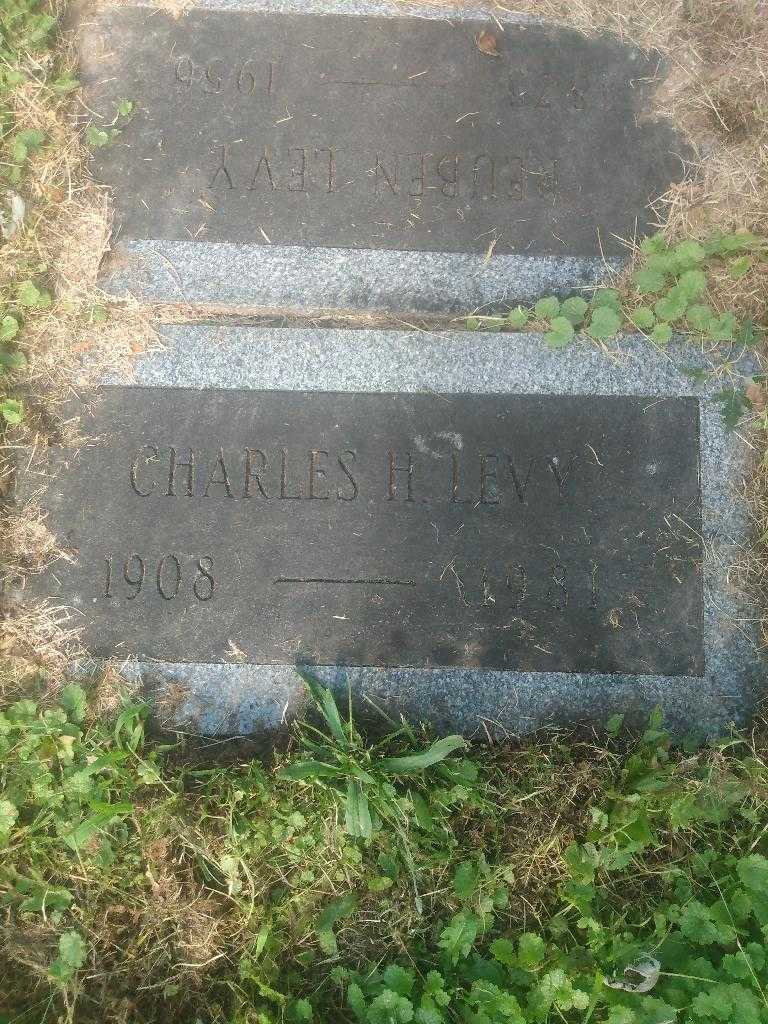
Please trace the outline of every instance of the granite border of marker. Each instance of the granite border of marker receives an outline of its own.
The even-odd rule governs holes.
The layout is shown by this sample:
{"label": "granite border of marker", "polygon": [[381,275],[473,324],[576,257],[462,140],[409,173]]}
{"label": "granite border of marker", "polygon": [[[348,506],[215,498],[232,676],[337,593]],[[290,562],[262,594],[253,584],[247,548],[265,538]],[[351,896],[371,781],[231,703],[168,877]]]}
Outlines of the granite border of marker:
{"label": "granite border of marker", "polygon": [[[520,736],[545,726],[600,725],[617,712],[639,725],[655,706],[662,705],[669,725],[677,734],[717,735],[748,720],[765,687],[765,663],[757,648],[759,610],[733,586],[730,569],[744,558],[751,542],[749,514],[741,493],[751,470],[750,448],[736,431],[727,429],[716,396],[724,381],[710,376],[700,385],[683,371],[713,368],[700,349],[680,341],[661,351],[639,337],[628,337],[607,351],[584,339],[557,353],[548,349],[540,335],[440,333],[195,326],[161,327],[162,349],[139,356],[131,379],[105,376],[101,383],[164,387],[286,390],[537,395],[646,395],[650,398],[693,396],[700,401],[705,671],[702,677],[596,675],[453,669],[402,669],[359,667],[322,667],[312,670],[343,699],[349,691],[362,714],[378,720],[380,708],[392,719],[427,720],[440,732],[460,732],[474,738]],[[142,685],[158,707],[158,719],[171,727],[206,736],[250,736],[263,744],[281,733],[303,704],[302,685],[292,665],[123,663],[122,675]],[[733,367],[738,374],[755,372],[748,358]]]}
{"label": "granite border of marker", "polygon": [[[400,314],[465,314],[470,311],[493,313],[547,294],[569,295],[574,289],[595,286],[623,264],[620,256],[607,259],[573,256],[476,254],[247,244],[222,241],[185,241],[161,239],[117,239],[101,274],[100,285],[110,296],[153,302],[210,305],[265,310],[302,310],[310,313],[340,310],[379,311]],[[197,0],[196,10],[376,16],[395,19],[410,18],[459,22],[486,18],[490,24],[547,24],[544,19],[477,5],[443,8],[369,0]],[[153,5],[128,0],[120,6],[149,7]]]}

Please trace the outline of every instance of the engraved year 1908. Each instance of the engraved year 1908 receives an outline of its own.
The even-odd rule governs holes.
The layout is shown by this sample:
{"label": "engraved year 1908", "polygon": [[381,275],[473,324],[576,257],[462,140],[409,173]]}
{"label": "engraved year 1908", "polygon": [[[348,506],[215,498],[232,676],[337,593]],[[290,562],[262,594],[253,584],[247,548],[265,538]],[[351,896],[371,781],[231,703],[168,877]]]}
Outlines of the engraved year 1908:
{"label": "engraved year 1908", "polygon": [[200,602],[207,602],[213,597],[217,584],[213,575],[214,561],[212,556],[207,555],[192,559],[193,566],[185,565],[183,559],[174,554],[164,554],[157,559],[148,560],[137,553],[131,553],[124,561],[118,579],[114,569],[114,555],[104,555],[105,575],[102,596],[108,598],[125,594],[128,600],[136,599],[143,590],[148,578],[153,582],[149,584],[163,600],[170,601],[178,597],[182,590],[189,591]]}

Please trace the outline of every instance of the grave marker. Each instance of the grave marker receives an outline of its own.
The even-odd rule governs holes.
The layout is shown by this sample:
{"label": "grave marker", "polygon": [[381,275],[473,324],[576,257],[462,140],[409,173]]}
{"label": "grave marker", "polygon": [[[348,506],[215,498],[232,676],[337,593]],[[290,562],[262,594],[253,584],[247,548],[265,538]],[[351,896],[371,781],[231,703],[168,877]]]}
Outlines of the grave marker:
{"label": "grave marker", "polygon": [[115,200],[117,257],[103,279],[107,289],[159,301],[237,302],[259,306],[330,307],[451,313],[593,281],[608,261],[626,254],[624,241],[648,234],[656,220],[647,205],[684,176],[689,147],[667,122],[652,115],[652,96],[667,74],[661,57],[610,37],[590,38],[566,28],[512,20],[413,17],[370,3],[338,2],[335,14],[304,14],[291,2],[272,12],[253,0],[242,10],[196,9],[179,16],[145,7],[107,7],[81,24],[81,49],[87,108],[108,126],[121,99],[131,99],[134,112],[116,139],[95,152],[94,174],[111,188]]}
{"label": "grave marker", "polygon": [[87,103],[107,118],[120,97],[131,97],[136,113],[120,138],[96,152],[96,174],[115,190],[119,229],[123,237],[351,248],[484,253],[493,245],[493,252],[601,257],[623,254],[620,239],[647,232],[652,219],[647,205],[683,173],[679,140],[665,122],[642,120],[661,58],[614,41],[532,24],[511,24],[494,33],[498,56],[484,55],[475,41],[490,23],[244,12],[190,11],[180,18],[140,8],[115,8],[104,15],[99,27],[109,42],[86,66]]}
{"label": "grave marker", "polygon": [[76,456],[56,452],[42,498],[49,524],[73,557],[37,580],[37,592],[72,609],[93,653],[127,659],[123,670],[173,707],[166,714],[192,731],[270,733],[299,702],[301,685],[292,665],[307,662],[343,697],[349,685],[361,708],[377,706],[468,735],[523,733],[545,722],[602,721],[612,712],[638,720],[662,702],[674,727],[711,733],[745,717],[756,698],[763,674],[750,623],[755,611],[728,578],[750,535],[746,512],[734,496],[749,468],[748,452],[737,434],[726,429],[716,397],[722,381],[695,384],[685,370],[702,365],[702,353],[681,347],[660,354],[643,339],[627,339],[612,359],[588,342],[551,352],[538,335],[482,335],[181,326],[161,328],[162,349],[137,358],[134,387],[108,377],[81,426],[92,440]]}
{"label": "grave marker", "polygon": [[78,554],[71,568],[58,571],[57,600],[86,613],[84,641],[94,654],[171,661],[226,661],[236,649],[250,663],[440,667],[455,666],[505,670],[697,675],[703,670],[698,411],[697,399],[573,396],[380,394],[112,387],[98,393],[80,429],[92,438],[47,494],[48,525]]}

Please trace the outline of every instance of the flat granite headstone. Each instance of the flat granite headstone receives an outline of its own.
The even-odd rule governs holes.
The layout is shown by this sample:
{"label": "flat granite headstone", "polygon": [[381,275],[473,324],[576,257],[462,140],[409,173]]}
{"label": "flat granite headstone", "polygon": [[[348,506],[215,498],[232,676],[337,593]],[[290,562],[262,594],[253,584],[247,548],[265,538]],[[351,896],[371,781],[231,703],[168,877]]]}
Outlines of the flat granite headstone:
{"label": "flat granite headstone", "polygon": [[342,0],[332,13],[302,13],[303,3],[268,4],[246,0],[233,11],[211,1],[180,16],[145,6],[106,6],[80,21],[80,46],[86,108],[104,125],[113,122],[118,101],[130,98],[135,110],[118,137],[95,153],[94,171],[115,195],[118,256],[104,282],[108,289],[148,299],[302,307],[334,307],[453,312],[594,281],[608,261],[626,253],[625,241],[652,231],[651,203],[683,176],[688,147],[667,122],[651,118],[652,97],[665,75],[661,57],[608,37],[592,38],[562,27],[485,16],[425,17]]}
{"label": "flat granite headstone", "polygon": [[688,372],[705,364],[700,351],[679,346],[662,353],[635,337],[609,354],[586,342],[552,353],[538,336],[163,327],[163,350],[138,357],[133,381],[108,379],[81,410],[84,446],[60,450],[26,484],[40,484],[47,521],[68,558],[32,581],[32,592],[67,607],[92,654],[124,660],[123,673],[142,680],[172,723],[202,733],[271,735],[296,710],[302,688],[293,665],[309,664],[342,695],[350,687],[361,709],[375,707],[471,735],[521,734],[545,723],[601,722],[617,711],[638,719],[661,702],[674,728],[710,734],[746,718],[764,677],[754,645],[754,610],[728,579],[749,538],[746,511],[734,497],[749,469],[746,445],[725,427],[715,395],[723,381],[697,386]]}

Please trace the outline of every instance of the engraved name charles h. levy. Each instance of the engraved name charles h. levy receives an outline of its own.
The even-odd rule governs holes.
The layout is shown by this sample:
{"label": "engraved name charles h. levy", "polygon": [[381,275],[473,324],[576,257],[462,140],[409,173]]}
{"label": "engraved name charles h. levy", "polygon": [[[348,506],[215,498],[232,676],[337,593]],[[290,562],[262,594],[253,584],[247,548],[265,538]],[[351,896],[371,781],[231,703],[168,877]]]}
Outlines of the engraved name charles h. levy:
{"label": "engraved name charles h. levy", "polygon": [[[129,469],[130,488],[138,497],[222,497],[230,499],[326,500],[355,501],[361,496],[360,452],[352,447],[337,452],[319,448],[295,449],[246,447],[236,450],[205,451],[149,443],[136,450]],[[362,496],[393,501],[448,501],[456,504],[497,505],[510,501],[524,504],[532,480],[552,482],[552,496],[564,498],[577,463],[577,453],[570,449],[558,454],[521,456],[509,451],[487,451],[471,454],[454,449],[446,460],[441,487],[436,484],[434,473],[423,474],[425,459],[417,450],[387,450],[380,456],[379,491]],[[369,463],[372,455],[366,451],[365,458]],[[366,473],[366,482],[376,478]]]}

